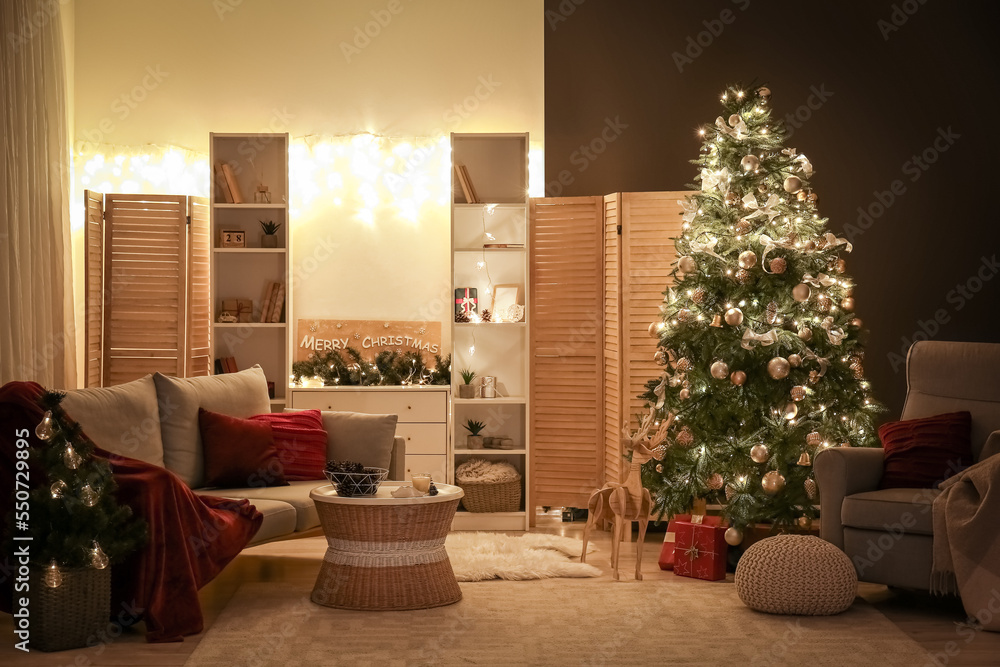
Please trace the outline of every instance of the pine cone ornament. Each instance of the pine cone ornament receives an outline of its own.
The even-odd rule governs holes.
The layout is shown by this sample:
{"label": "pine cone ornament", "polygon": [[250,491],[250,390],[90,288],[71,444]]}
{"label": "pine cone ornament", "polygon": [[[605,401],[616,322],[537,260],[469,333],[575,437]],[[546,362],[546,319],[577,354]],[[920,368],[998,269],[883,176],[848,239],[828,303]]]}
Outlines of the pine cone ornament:
{"label": "pine cone ornament", "polygon": [[491,322],[492,314],[491,309],[484,309],[481,314],[481,318],[482,322]]}
{"label": "pine cone ornament", "polygon": [[736,224],[734,228],[736,235],[741,236],[745,235],[751,232],[754,226],[747,220],[743,219]]}
{"label": "pine cone ornament", "polygon": [[817,305],[820,310],[825,312],[829,310],[832,305],[832,301],[830,297],[824,294],[822,294],[817,297]]}
{"label": "pine cone ornament", "polygon": [[466,323],[470,322],[470,318],[468,314],[463,311],[460,312],[455,315],[455,323]]}
{"label": "pine cone ornament", "polygon": [[739,284],[744,285],[748,285],[752,278],[752,275],[750,271],[745,269],[739,269],[736,274],[736,279]]}
{"label": "pine cone ornament", "polygon": [[804,483],[804,488],[808,499],[813,501],[816,497],[817,493],[817,486],[815,480],[809,477]]}
{"label": "pine cone ornament", "polygon": [[678,311],[677,317],[680,322],[685,323],[692,321],[694,318],[693,312],[686,308]]}
{"label": "pine cone ornament", "polygon": [[697,287],[693,292],[691,297],[693,302],[697,304],[702,304],[705,300],[707,292],[703,287]]}
{"label": "pine cone ornament", "polygon": [[683,357],[676,362],[675,367],[677,371],[684,372],[688,372],[693,368],[693,364],[689,358]]}
{"label": "pine cone ornament", "polygon": [[767,306],[766,311],[766,319],[767,323],[772,325],[776,322],[777,318],[778,305],[775,301],[771,301]]}
{"label": "pine cone ornament", "polygon": [[736,488],[731,485],[726,485],[725,490],[725,494],[727,501],[732,501],[732,499],[736,494]]}

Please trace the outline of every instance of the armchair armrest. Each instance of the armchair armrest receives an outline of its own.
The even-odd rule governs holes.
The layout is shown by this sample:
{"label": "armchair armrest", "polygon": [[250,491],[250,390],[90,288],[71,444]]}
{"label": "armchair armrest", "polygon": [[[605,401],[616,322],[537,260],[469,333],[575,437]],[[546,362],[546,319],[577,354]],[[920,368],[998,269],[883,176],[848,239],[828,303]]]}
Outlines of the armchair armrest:
{"label": "armchair armrest", "polygon": [[884,451],[880,448],[832,448],[819,452],[814,461],[815,476],[820,496],[820,537],[844,550],[844,531],[842,523],[842,505],[845,497],[853,494],[877,489],[883,473]]}
{"label": "armchair armrest", "polygon": [[405,438],[400,436],[395,436],[392,449],[388,475],[387,480],[403,480],[406,478],[405,457]]}

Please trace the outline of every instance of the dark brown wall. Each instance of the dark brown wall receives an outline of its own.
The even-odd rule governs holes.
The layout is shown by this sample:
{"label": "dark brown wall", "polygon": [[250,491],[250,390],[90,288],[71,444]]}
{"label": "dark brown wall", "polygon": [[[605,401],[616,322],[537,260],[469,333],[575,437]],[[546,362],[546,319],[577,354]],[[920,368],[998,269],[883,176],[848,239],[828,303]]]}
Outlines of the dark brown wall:
{"label": "dark brown wall", "polygon": [[[891,408],[887,418],[898,418],[906,388],[902,362],[909,341],[926,331],[935,340],[1000,341],[1000,263],[1000,182],[1000,62],[997,32],[998,8],[989,3],[934,0],[831,2],[723,1],[643,2],[636,0],[546,0],[545,87],[547,195],[592,195],[617,191],[678,190],[693,182],[699,145],[694,130],[719,116],[718,95],[728,83],[765,81],[773,91],[772,106],[777,115],[800,114],[790,144],[806,154],[813,163],[820,210],[838,236],[849,232],[856,246],[847,267],[857,282],[857,312],[870,330],[866,371],[879,397]],[[926,151],[928,164],[918,167],[912,159]],[[859,226],[859,207],[874,214]],[[675,52],[692,59],[677,66]],[[591,143],[590,157],[580,149]],[[688,47],[700,37],[703,46]]]}

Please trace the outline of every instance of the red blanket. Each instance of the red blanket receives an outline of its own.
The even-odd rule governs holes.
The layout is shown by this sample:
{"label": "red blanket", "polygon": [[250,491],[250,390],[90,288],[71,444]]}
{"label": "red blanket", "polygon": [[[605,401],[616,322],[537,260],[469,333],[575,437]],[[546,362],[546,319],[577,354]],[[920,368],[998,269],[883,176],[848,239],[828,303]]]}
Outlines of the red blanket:
{"label": "red blanket", "polygon": [[[197,591],[217,575],[246,545],[260,527],[263,517],[249,502],[195,495],[176,475],[163,468],[95,448],[95,455],[108,459],[118,485],[117,500],[131,507],[136,516],[143,517],[150,527],[148,544],[123,563],[113,567],[112,617],[116,619],[137,612],[146,620],[148,642],[181,641],[183,636],[200,633],[204,626]],[[39,446],[34,430],[44,414],[37,402],[44,390],[35,383],[12,382],[0,387],[0,522],[11,512],[13,499],[15,430],[28,429],[32,446]],[[11,613],[12,577],[0,577],[0,610]],[[31,472],[32,481],[42,479],[41,471]]]}

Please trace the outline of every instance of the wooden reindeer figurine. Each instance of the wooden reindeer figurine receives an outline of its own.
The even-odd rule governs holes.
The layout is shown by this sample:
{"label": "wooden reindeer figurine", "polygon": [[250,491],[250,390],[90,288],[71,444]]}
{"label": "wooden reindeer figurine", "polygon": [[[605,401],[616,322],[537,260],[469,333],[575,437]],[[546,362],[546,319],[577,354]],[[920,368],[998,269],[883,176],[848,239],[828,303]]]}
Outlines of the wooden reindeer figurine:
{"label": "wooden reindeer figurine", "polygon": [[625,536],[626,527],[633,521],[639,522],[636,550],[635,578],[642,581],[641,564],[643,543],[651,509],[651,499],[649,491],[641,484],[641,466],[652,458],[663,458],[654,453],[666,438],[666,433],[675,418],[672,413],[660,425],[654,435],[650,438],[649,433],[655,422],[655,410],[651,410],[641,423],[638,432],[630,434],[627,427],[623,428],[623,448],[632,454],[627,475],[622,483],[609,483],[592,494],[588,504],[589,516],[584,530],[581,562],[585,562],[588,544],[589,531],[595,524],[600,525],[613,518],[614,523],[611,562],[614,580],[619,580],[618,567],[621,543]]}

